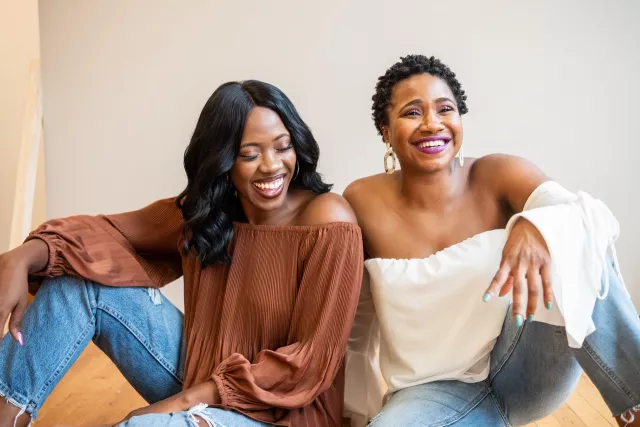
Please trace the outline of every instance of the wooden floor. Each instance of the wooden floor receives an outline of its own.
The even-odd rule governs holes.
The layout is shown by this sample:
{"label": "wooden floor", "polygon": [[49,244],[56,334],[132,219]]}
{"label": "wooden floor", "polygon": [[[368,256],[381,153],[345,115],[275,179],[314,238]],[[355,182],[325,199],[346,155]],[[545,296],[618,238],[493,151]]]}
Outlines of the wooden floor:
{"label": "wooden floor", "polygon": [[58,424],[77,426],[106,423],[114,423],[119,421],[130,412],[135,409],[146,406],[146,402],[138,395],[106,356],[92,344],[89,346],[57,386],[40,410],[35,427],[48,427]]}
{"label": "wooden floor", "polygon": [[[82,355],[77,362],[56,388],[40,411],[36,427],[49,427],[59,423],[76,426],[102,423],[117,422],[132,410],[144,406],[145,402],[129,385],[107,358],[92,344]],[[529,427],[618,427],[609,413],[597,390],[587,378],[583,376],[576,391],[565,405],[553,415],[534,424],[530,424]]]}

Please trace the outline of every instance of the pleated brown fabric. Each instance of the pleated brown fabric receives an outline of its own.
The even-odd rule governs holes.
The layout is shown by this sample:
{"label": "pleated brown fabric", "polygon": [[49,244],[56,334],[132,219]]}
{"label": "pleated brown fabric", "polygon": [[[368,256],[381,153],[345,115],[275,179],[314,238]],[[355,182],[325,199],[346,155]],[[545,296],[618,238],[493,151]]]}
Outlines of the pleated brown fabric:
{"label": "pleated brown fabric", "polygon": [[278,425],[300,427],[340,426],[343,396],[341,369],[345,348],[357,306],[363,269],[362,237],[358,225],[342,223],[308,226],[275,226],[235,223],[231,266],[215,265],[203,268],[193,255],[180,253],[183,219],[174,199],[164,199],[138,211],[115,215],[79,216],[49,221],[30,234],[29,239],[38,238],[49,244],[49,265],[39,276],[75,275],[109,286],[160,287],[184,275],[185,303],[185,337],[187,345],[184,389],[212,379],[217,384],[222,400],[220,407],[238,411],[256,420]]}

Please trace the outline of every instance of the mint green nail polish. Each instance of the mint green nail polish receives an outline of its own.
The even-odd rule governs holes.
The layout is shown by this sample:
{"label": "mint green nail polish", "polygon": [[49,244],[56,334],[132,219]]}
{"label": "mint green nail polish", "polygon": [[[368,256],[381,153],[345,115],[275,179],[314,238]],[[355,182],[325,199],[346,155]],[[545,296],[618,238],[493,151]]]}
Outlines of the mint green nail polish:
{"label": "mint green nail polish", "polygon": [[493,296],[489,293],[485,293],[483,297],[483,301],[486,302],[490,301],[492,297]]}
{"label": "mint green nail polish", "polygon": [[552,302],[550,301],[549,300],[546,304],[546,306],[547,310],[551,310],[552,308]]}
{"label": "mint green nail polish", "polygon": [[523,324],[524,320],[522,315],[518,314],[515,317],[515,322],[517,327],[521,327]]}
{"label": "mint green nail polish", "polygon": [[527,319],[528,322],[532,322],[534,319],[534,315],[532,314],[530,314]]}

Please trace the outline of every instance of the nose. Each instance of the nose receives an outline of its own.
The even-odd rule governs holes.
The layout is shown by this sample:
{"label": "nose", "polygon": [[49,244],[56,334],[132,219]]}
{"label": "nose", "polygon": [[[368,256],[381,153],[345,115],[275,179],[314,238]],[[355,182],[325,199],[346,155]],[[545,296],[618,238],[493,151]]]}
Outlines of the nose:
{"label": "nose", "polygon": [[262,157],[262,161],[260,164],[259,169],[262,173],[267,174],[271,174],[276,172],[282,169],[283,165],[282,161],[277,156],[272,153],[265,153]]}
{"label": "nose", "polygon": [[444,130],[444,126],[439,115],[436,110],[430,110],[424,117],[420,130],[425,132],[432,133],[437,133]]}

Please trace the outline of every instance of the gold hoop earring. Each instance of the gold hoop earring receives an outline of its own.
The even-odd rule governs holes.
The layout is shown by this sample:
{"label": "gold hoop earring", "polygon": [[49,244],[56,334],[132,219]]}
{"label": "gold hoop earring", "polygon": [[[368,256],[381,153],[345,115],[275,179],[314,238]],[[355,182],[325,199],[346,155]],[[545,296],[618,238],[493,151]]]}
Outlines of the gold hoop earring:
{"label": "gold hoop earring", "polygon": [[[396,168],[396,156],[389,142],[385,142],[387,148],[386,152],[384,156],[384,169],[387,174],[393,174]],[[392,164],[391,167],[388,167],[388,160],[390,156],[392,160]]]}

